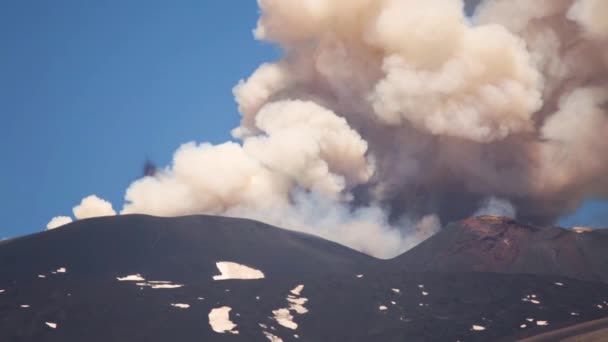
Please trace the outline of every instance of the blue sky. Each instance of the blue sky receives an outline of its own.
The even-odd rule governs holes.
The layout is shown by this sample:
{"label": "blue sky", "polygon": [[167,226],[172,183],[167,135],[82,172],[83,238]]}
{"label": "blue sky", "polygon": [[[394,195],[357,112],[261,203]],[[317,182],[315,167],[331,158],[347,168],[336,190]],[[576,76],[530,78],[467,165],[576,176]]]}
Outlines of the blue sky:
{"label": "blue sky", "polygon": [[[87,195],[96,194],[112,202],[116,210],[121,208],[126,187],[141,175],[143,162],[148,158],[161,165],[166,165],[177,147],[188,140],[221,142],[230,138],[229,131],[238,124],[239,116],[230,90],[238,80],[248,76],[259,64],[277,58],[277,49],[253,40],[251,32],[257,19],[258,11],[255,0],[105,1],[86,2],[78,0],[39,1],[11,0],[0,2],[0,153],[2,160],[0,171],[0,237],[15,236],[42,230],[52,216],[71,214],[71,208]],[[563,223],[608,226],[608,205],[595,202]]]}

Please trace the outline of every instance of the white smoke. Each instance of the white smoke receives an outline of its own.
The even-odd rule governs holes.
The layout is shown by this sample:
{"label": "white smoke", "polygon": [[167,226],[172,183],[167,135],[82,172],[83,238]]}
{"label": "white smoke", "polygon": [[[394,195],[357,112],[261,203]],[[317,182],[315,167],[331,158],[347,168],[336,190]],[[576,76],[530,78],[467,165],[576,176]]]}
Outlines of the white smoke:
{"label": "white smoke", "polygon": [[83,199],[79,205],[73,208],[73,213],[75,218],[79,220],[89,218],[99,217],[106,216],[113,216],[117,214],[113,209],[111,203],[102,199],[94,195],[92,195]]}
{"label": "white smoke", "polygon": [[510,202],[499,198],[491,197],[483,201],[482,205],[472,216],[498,216],[512,218],[516,218],[516,210],[514,206]]}
{"label": "white smoke", "polygon": [[123,214],[142,213],[169,216],[202,213],[252,217],[269,223],[322,236],[376,256],[389,257],[406,250],[434,233],[443,222],[482,213],[512,216],[531,222],[548,223],[576,208],[585,198],[608,196],[608,139],[603,138],[608,129],[608,59],[607,2],[603,0],[485,0],[471,19],[464,14],[462,0],[258,0],[261,16],[254,37],[280,46],[285,55],[279,61],[263,64],[247,79],[240,81],[233,91],[242,117],[241,125],[231,132],[239,141],[217,145],[190,143],[178,148],[170,167],[136,181],[127,190]]}
{"label": "white smoke", "polygon": [[57,216],[50,220],[46,227],[48,231],[49,230],[55,229],[73,222],[72,218],[71,217],[63,216]]}

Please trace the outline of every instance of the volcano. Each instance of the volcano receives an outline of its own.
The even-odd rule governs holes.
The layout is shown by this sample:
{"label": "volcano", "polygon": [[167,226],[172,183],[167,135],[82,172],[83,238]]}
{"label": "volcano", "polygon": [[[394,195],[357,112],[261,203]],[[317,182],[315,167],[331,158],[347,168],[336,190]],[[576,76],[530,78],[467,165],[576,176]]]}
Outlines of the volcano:
{"label": "volcano", "polygon": [[393,265],[409,271],[454,272],[489,272],[546,275],[557,275],[579,279],[608,282],[608,235],[605,230],[575,229],[567,229],[556,227],[542,227],[519,223],[512,219],[493,216],[484,216],[464,220],[449,225],[442,231],[401,256],[391,261]]}
{"label": "volcano", "polygon": [[[602,281],[601,259],[593,264],[593,257],[602,258],[599,249],[607,247],[604,232],[577,233],[557,228],[541,228],[519,224],[511,220],[487,217],[466,220],[452,225],[412,251],[392,260],[379,260],[323,239],[248,220],[207,216],[169,218],[129,215],[78,221],[57,229],[0,243],[0,341],[9,341],[258,341],[512,341],[608,317],[608,284]],[[576,273],[571,265],[594,266],[594,271]],[[535,266],[547,262],[545,270]]]}

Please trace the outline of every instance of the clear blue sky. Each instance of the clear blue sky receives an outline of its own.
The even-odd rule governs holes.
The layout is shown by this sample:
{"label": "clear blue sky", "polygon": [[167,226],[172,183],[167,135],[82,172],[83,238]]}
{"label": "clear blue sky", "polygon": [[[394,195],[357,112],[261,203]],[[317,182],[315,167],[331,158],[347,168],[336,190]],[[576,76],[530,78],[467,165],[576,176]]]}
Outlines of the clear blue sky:
{"label": "clear blue sky", "polygon": [[[0,171],[0,238],[40,231],[54,215],[71,215],[71,208],[87,195],[96,194],[112,202],[116,210],[121,208],[126,187],[141,175],[143,163],[147,157],[162,166],[170,162],[173,151],[181,144],[191,140],[221,142],[230,138],[229,131],[238,124],[239,118],[231,90],[238,80],[249,75],[259,64],[276,58],[277,50],[253,40],[251,32],[257,20],[258,10],[255,0],[103,1],[59,0],[52,1],[7,0],[0,2]],[[608,225],[608,205],[595,203],[567,222],[581,224]]]}

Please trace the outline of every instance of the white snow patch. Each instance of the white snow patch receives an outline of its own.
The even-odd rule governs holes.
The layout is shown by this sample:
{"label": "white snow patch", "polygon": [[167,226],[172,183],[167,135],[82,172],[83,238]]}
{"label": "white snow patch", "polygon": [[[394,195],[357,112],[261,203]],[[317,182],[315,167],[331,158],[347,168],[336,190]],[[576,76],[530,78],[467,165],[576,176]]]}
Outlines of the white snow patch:
{"label": "white snow patch", "polygon": [[[274,319],[281,325],[285,327],[294,330],[298,328],[298,324],[293,321],[293,316],[291,315],[291,311],[295,311],[298,315],[306,314],[309,310],[303,306],[308,300],[307,298],[299,297],[304,288],[304,285],[299,285],[290,291],[291,295],[287,295],[287,300],[290,304],[288,308],[281,308],[273,311]],[[259,296],[255,298],[259,301]]]}
{"label": "white snow patch", "polygon": [[57,328],[57,324],[52,322],[45,322],[45,324],[49,327],[53,329],[56,329]]}
{"label": "white snow patch", "polygon": [[422,284],[418,285],[418,287],[422,289],[423,287],[424,289],[424,285]]}
{"label": "white snow patch", "polygon": [[423,296],[427,296],[430,294],[428,292],[424,291],[422,293]]}
{"label": "white snow patch", "polygon": [[304,285],[298,285],[298,286],[290,291],[293,294],[297,296],[299,296],[300,295],[302,290],[304,289]]}
{"label": "white snow patch", "polygon": [[159,285],[155,285],[149,286],[153,289],[172,289],[184,287],[184,285],[182,284],[157,284]]}
{"label": "white snow patch", "polygon": [[531,322],[535,321],[534,320],[533,318],[526,318],[526,321]]}
{"label": "white snow patch", "polygon": [[177,308],[182,309],[189,309],[190,307],[190,305],[189,304],[177,303],[171,303],[170,305]]}
{"label": "white snow patch", "polygon": [[557,286],[561,286],[559,287],[564,286],[564,284],[560,282],[557,282],[553,283]]}
{"label": "white snow patch", "polygon": [[217,262],[216,265],[221,274],[221,275],[212,276],[214,280],[227,280],[231,279],[246,280],[263,279],[264,275],[262,271],[243,265],[231,262]]}
{"label": "white snow patch", "polygon": [[46,278],[46,276],[44,275],[38,275],[38,278]]}
{"label": "white snow patch", "polygon": [[396,288],[392,288],[394,289],[391,289],[394,293],[399,294],[401,293],[401,290]]}
{"label": "white snow patch", "polygon": [[30,305],[24,304],[19,306],[22,308],[30,308]]}
{"label": "white snow patch", "polygon": [[264,331],[263,332],[263,333],[267,339],[271,342],[283,342],[283,340],[279,337],[268,332]]}
{"label": "white snow patch", "polygon": [[570,316],[580,316],[580,313],[574,312],[569,313],[572,315]]}
{"label": "white snow patch", "polygon": [[293,317],[288,309],[279,309],[273,311],[274,317],[277,322],[281,325],[289,329],[295,330],[298,326],[298,324],[293,321]]}
{"label": "white snow patch", "polygon": [[365,276],[362,274],[360,274],[355,276],[358,278],[362,278]]}
{"label": "white snow patch", "polygon": [[204,300],[204,298],[202,297],[198,297],[197,300]]}
{"label": "white snow patch", "polygon": [[216,308],[212,309],[208,315],[210,325],[215,332],[219,333],[223,333],[238,334],[238,330],[232,330],[238,326],[230,320],[229,314],[232,309],[230,307],[224,306],[225,307]]}
{"label": "white snow patch", "polygon": [[548,326],[548,321],[538,321],[535,323],[539,326]]}
{"label": "white snow patch", "polygon": [[55,271],[58,273],[66,273],[67,271],[68,270],[64,267],[62,267],[58,269]]}
{"label": "white snow patch", "polygon": [[291,304],[289,309],[292,310],[296,311],[300,315],[304,314],[308,312],[308,309],[303,306],[308,300],[307,298],[289,298],[287,299]]}
{"label": "white snow patch", "polygon": [[184,285],[182,284],[173,284],[172,282],[168,281],[147,281],[149,282],[136,283],[137,286],[144,287],[148,287],[154,289],[172,289],[184,287]]}
{"label": "white snow patch", "polygon": [[603,306],[599,304],[597,305],[596,305],[598,309],[603,309]]}
{"label": "white snow patch", "polygon": [[380,307],[379,305],[379,310],[382,311],[384,311],[388,309],[386,306],[382,305]]}
{"label": "white snow patch", "polygon": [[473,331],[483,331],[487,329],[483,326],[477,325],[473,325],[472,328]]}
{"label": "white snow patch", "polygon": [[391,301],[392,306],[393,305],[394,305],[398,304],[394,301]]}
{"label": "white snow patch", "polygon": [[255,297],[258,302],[260,300],[260,296],[257,296]]}
{"label": "white snow patch", "polygon": [[527,325],[525,324],[523,324],[519,326],[521,327],[519,328],[523,329],[527,328]]}
{"label": "white snow patch", "polygon": [[534,300],[530,300],[530,302],[537,305],[541,304],[541,302],[537,300],[532,299]]}
{"label": "white snow patch", "polygon": [[117,277],[116,279],[119,281],[145,281],[145,279],[139,274],[133,274],[135,275],[130,275],[123,277]]}

